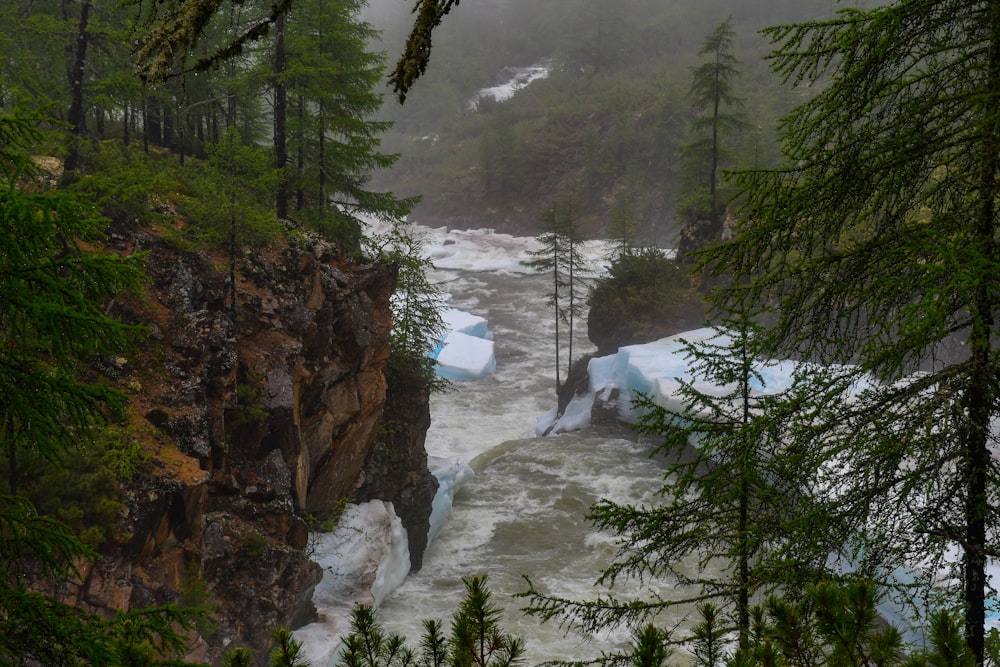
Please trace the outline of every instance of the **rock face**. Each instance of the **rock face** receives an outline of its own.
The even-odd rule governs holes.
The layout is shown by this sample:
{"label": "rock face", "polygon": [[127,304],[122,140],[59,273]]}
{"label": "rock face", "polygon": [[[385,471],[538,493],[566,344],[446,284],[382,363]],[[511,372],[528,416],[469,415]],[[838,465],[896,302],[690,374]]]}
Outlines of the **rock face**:
{"label": "rock face", "polygon": [[120,540],[103,548],[103,559],[86,572],[83,585],[65,596],[98,613],[168,602],[214,607],[213,618],[198,629],[191,658],[218,664],[224,649],[247,645],[265,663],[272,629],[280,625],[296,628],[314,616],[310,595],[322,572],[306,555],[308,528],[302,517],[328,518],[346,498],[392,500],[409,533],[414,563],[419,568],[436,481],[428,471],[422,438],[429,421],[426,394],[406,396],[391,392],[386,376],[391,318],[389,299],[397,277],[393,266],[355,264],[317,240],[244,253],[237,259],[235,305],[230,285],[229,258],[189,252],[153,233],[117,239],[127,251],[148,251],[147,269],[152,281],[145,301],[115,305],[124,318],[148,324],[151,333],[142,350],[118,364],[121,383],[133,397],[130,428],[152,454],[152,472],[124,492],[127,510],[120,523]]}
{"label": "rock face", "polygon": [[[409,387],[390,372],[390,380],[386,411],[388,417],[384,420],[380,443],[366,465],[363,473],[366,480],[357,495],[358,500],[382,499],[392,502],[400,519],[407,531],[411,571],[421,569],[430,524],[431,506],[438,488],[438,479],[428,471],[424,443],[427,429],[431,425],[428,390]],[[396,471],[409,471],[405,480],[400,480]]]}

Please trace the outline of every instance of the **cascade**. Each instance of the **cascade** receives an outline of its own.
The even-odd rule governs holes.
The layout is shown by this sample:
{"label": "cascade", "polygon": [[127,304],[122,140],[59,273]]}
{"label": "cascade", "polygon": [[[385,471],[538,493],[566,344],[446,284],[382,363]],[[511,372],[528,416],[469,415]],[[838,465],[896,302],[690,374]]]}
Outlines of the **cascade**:
{"label": "cascade", "polygon": [[[451,390],[432,397],[432,424],[427,436],[427,452],[439,461],[465,464],[474,474],[457,489],[449,520],[428,547],[421,572],[411,574],[379,603],[379,617],[388,630],[406,635],[412,647],[418,644],[424,618],[438,618],[446,627],[464,592],[462,577],[486,574],[495,602],[504,608],[503,628],[526,641],[528,665],[552,659],[587,659],[629,642],[627,630],[613,630],[591,638],[566,633],[554,622],[542,625],[518,611],[525,601],[513,596],[526,588],[522,574],[559,595],[580,598],[597,596],[593,582],[613,556],[615,546],[610,536],[595,533],[584,517],[590,505],[601,498],[647,503],[662,481],[662,465],[647,456],[651,446],[625,427],[600,427],[543,438],[535,435],[537,419],[554,405],[554,325],[547,299],[548,278],[530,273],[521,264],[535,240],[482,230],[426,230],[428,251],[437,268],[431,277],[449,293],[450,306],[486,319],[495,348],[495,372],[481,379],[456,382]],[[307,626],[297,633],[315,665],[332,659],[338,634],[348,630],[347,606],[323,611],[324,623]],[[593,351],[582,326],[574,344],[574,356]],[[594,266],[598,268],[604,249],[596,245],[589,250]],[[449,478],[461,477],[459,464]]]}

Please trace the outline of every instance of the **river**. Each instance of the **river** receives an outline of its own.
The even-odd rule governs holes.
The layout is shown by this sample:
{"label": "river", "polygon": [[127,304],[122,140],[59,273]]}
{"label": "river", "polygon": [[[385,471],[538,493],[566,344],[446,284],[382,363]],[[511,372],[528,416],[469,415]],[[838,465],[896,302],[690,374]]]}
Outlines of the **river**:
{"label": "river", "polygon": [[[650,457],[652,445],[624,426],[605,426],[536,438],[537,419],[555,406],[554,324],[546,296],[550,278],[528,272],[521,263],[537,245],[533,239],[481,231],[424,230],[426,250],[436,267],[430,277],[449,294],[448,305],[487,319],[495,345],[496,371],[480,380],[455,383],[450,391],[432,396],[432,422],[425,444],[430,456],[466,462],[475,473],[455,495],[450,518],[425,553],[422,571],[408,575],[388,596],[376,595],[379,618],[387,630],[407,636],[410,647],[418,647],[424,619],[440,619],[445,629],[464,596],[463,577],[485,575],[495,603],[503,609],[502,627],[526,642],[528,666],[551,660],[587,660],[627,645],[632,634],[626,629],[610,629],[592,637],[564,631],[555,621],[543,624],[519,611],[526,601],[514,596],[526,589],[525,575],[546,592],[570,599],[592,599],[604,591],[593,584],[614,556],[618,546],[613,536],[595,531],[585,517],[589,507],[601,498],[638,504],[651,503],[662,484],[663,464]],[[353,602],[371,595],[356,588],[357,575],[340,576],[344,563],[371,551],[367,530],[344,529],[345,541],[326,546],[332,563],[328,588],[314,596],[321,619],[296,632],[317,667],[337,662],[335,652]],[[626,582],[613,591],[618,597],[645,596],[650,590]],[[594,350],[584,335],[586,323],[578,323],[574,356]],[[679,610],[656,620],[666,628],[682,622]],[[600,270],[602,250],[597,244],[587,252],[594,268]],[[388,533],[384,519],[365,519],[382,525],[380,535]],[[392,544],[403,544],[396,530]],[[397,553],[392,562],[408,562]],[[370,560],[360,564],[372,573]]]}
{"label": "river", "polygon": [[[441,283],[451,296],[451,306],[487,318],[495,342],[496,371],[491,377],[459,384],[432,399],[432,425],[426,441],[430,456],[457,457],[469,462],[476,474],[456,495],[451,518],[425,555],[423,570],[410,576],[378,609],[386,628],[407,635],[415,646],[425,618],[441,618],[445,626],[463,596],[462,576],[486,575],[495,601],[504,608],[503,628],[526,641],[528,665],[555,659],[570,660],[594,658],[602,651],[621,646],[630,639],[627,631],[611,631],[597,638],[566,634],[554,623],[542,624],[518,611],[525,601],[512,596],[525,589],[524,574],[550,592],[574,599],[594,598],[598,592],[592,585],[615,552],[612,537],[595,532],[584,516],[591,504],[602,498],[640,503],[652,499],[652,492],[662,484],[662,465],[649,457],[650,447],[626,427],[604,427],[547,437],[534,437],[537,418],[554,406],[554,326],[546,295],[548,278],[524,273],[515,264],[531,244],[528,239],[472,234],[452,243],[440,238],[433,245]],[[583,334],[576,340],[575,355],[593,350]],[[485,246],[473,248],[464,245],[472,238]],[[594,252],[594,264],[599,264],[599,252]]]}

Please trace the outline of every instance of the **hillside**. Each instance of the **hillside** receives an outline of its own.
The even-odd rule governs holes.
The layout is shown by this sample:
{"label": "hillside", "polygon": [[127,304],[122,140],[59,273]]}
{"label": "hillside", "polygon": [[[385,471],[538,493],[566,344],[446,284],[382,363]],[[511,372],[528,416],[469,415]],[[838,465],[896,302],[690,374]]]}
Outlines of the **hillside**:
{"label": "hillside", "polygon": [[[374,184],[403,196],[423,196],[412,217],[428,224],[493,227],[519,233],[533,233],[540,208],[553,199],[571,198],[585,228],[593,235],[605,235],[613,211],[624,206],[636,211],[642,236],[662,244],[672,243],[676,234],[679,202],[691,193],[692,166],[685,159],[685,146],[693,142],[692,122],[697,115],[687,95],[705,36],[731,15],[736,33],[733,51],[741,64],[732,88],[743,101],[744,132],[725,138],[726,169],[774,164],[777,153],[772,127],[801,95],[781,87],[763,59],[770,47],[759,30],[765,26],[813,18],[827,19],[838,7],[829,0],[753,3],[640,0],[618,3],[614,10],[595,0],[540,3],[523,0],[462,4],[446,19],[435,39],[431,67],[402,106],[388,99],[381,113],[395,124],[382,146],[402,156],[395,166],[375,177]],[[551,73],[502,103],[480,102],[478,109],[468,106],[478,90],[499,83],[508,67],[530,65],[551,58]],[[383,31],[381,46],[391,59],[398,51],[408,13],[375,3],[366,17]]]}

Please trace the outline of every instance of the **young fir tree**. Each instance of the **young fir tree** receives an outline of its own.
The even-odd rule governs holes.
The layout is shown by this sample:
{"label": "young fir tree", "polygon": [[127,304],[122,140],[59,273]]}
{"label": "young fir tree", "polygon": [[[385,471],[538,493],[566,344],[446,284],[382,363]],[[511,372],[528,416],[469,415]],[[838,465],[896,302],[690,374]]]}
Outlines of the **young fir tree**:
{"label": "young fir tree", "polygon": [[503,630],[500,624],[501,609],[491,602],[492,594],[486,584],[486,577],[464,577],[463,581],[466,590],[465,595],[453,616],[449,635],[442,634],[440,621],[425,620],[420,652],[416,653],[406,646],[406,638],[397,634],[386,634],[378,620],[374,609],[368,605],[358,605],[352,613],[352,632],[344,640],[344,648],[339,658],[338,667],[445,667],[516,667],[523,664],[524,642]]}
{"label": "young fir tree", "polygon": [[41,139],[39,114],[0,115],[0,388],[0,445],[7,460],[9,494],[0,495],[0,664],[126,664],[134,658],[158,661],[184,648],[183,632],[191,626],[189,614],[170,607],[131,610],[109,620],[30,589],[24,576],[27,571],[56,587],[79,579],[78,565],[97,556],[64,525],[39,515],[28,501],[16,495],[20,464],[26,457],[41,457],[58,462],[62,452],[87,442],[107,418],[122,410],[125,396],[101,383],[85,379],[85,363],[99,355],[120,354],[139,331],[107,315],[106,303],[124,290],[140,288],[141,257],[124,258],[95,250],[103,223],[84,202],[63,194],[47,192],[30,178],[36,170],[28,156],[31,146]]}
{"label": "young fir tree", "polygon": [[727,156],[724,142],[744,125],[740,111],[742,100],[733,93],[733,81],[739,74],[739,62],[732,53],[735,31],[731,17],[720,24],[704,41],[698,56],[709,56],[708,60],[694,68],[692,84],[688,94],[694,109],[698,114],[692,123],[693,140],[682,149],[689,169],[690,192],[684,197],[681,207],[686,219],[678,246],[678,255],[685,261],[690,261],[690,253],[721,238],[725,203],[719,187],[720,169]]}
{"label": "young fir tree", "polygon": [[[738,646],[747,647],[751,631],[750,607],[755,596],[800,587],[803,582],[821,579],[828,556],[836,548],[814,521],[818,502],[799,490],[797,455],[782,439],[790,407],[808,399],[813,383],[801,379],[779,391],[766,385],[765,372],[769,363],[757,354],[754,339],[759,327],[743,319],[726,320],[706,339],[684,343],[692,381],[680,381],[677,393],[684,407],[678,411],[663,408],[644,395],[637,400],[640,432],[662,440],[657,452],[666,460],[664,481],[655,504],[638,506],[602,500],[593,505],[588,517],[598,529],[609,531],[618,538],[618,555],[596,582],[610,589],[627,578],[668,582],[674,591],[669,595],[650,595],[639,602],[620,598],[612,592],[594,601],[568,600],[530,587],[523,595],[532,599],[527,611],[544,619],[557,617],[571,620],[587,632],[610,625],[647,623],[663,610],[711,602],[702,612],[710,637],[735,632]],[[699,636],[674,633],[670,640],[677,643],[699,642]],[[717,651],[716,640],[705,644]]]}
{"label": "young fir tree", "polygon": [[585,284],[590,271],[582,254],[585,243],[570,200],[549,203],[541,212],[541,221],[545,230],[535,237],[541,247],[527,252],[533,259],[523,262],[524,265],[540,273],[549,273],[552,279],[552,288],[548,295],[548,303],[553,309],[553,319],[555,330],[555,376],[557,393],[562,389],[562,345],[560,323],[567,325],[566,337],[568,344],[566,367],[567,376],[573,360],[573,341],[576,318],[583,313],[585,305]]}
{"label": "young fir tree", "polygon": [[814,458],[802,471],[803,483],[811,488],[837,490],[830,521],[846,544],[853,544],[862,571],[889,585],[889,573],[899,565],[935,570],[951,552],[960,554],[956,593],[964,609],[966,637],[979,665],[983,663],[988,584],[985,563],[1000,541],[995,422],[1000,413],[998,337],[1000,254],[1000,3],[977,0],[905,0],[867,10],[845,9],[829,20],[771,28],[767,33],[777,45],[772,66],[787,82],[815,92],[783,121],[783,168],[742,174],[738,182],[745,199],[735,237],[704,256],[704,263],[735,279],[717,294],[719,304],[745,313],[774,308],[767,340],[769,350],[826,362],[853,363],[882,383],[861,397],[852,396],[848,382],[830,393],[825,409],[815,409],[810,430],[802,429]]}
{"label": "young fir tree", "polygon": [[932,613],[924,630],[926,637],[925,646],[906,648],[898,629],[884,622],[878,615],[877,606],[885,593],[869,580],[860,579],[852,581],[829,581],[807,586],[797,601],[774,597],[752,610],[757,623],[750,648],[737,650],[730,663],[735,667],[763,667],[773,665],[792,667],[824,667],[828,665],[903,667],[920,667],[937,666],[970,667],[976,663],[963,639],[960,620],[944,609]]}
{"label": "young fir tree", "polygon": [[308,663],[302,653],[302,644],[293,638],[291,630],[280,626],[274,630],[272,634],[273,647],[270,654],[269,667],[308,667]]}
{"label": "young fir tree", "polygon": [[440,344],[446,329],[441,314],[444,304],[444,297],[440,288],[429,280],[427,272],[433,268],[433,262],[424,255],[423,241],[408,223],[400,222],[393,225],[386,236],[368,236],[369,253],[398,267],[397,285],[391,301],[393,316],[390,364],[398,379],[415,386],[441,390],[448,385],[436,375],[436,362],[431,353]]}

